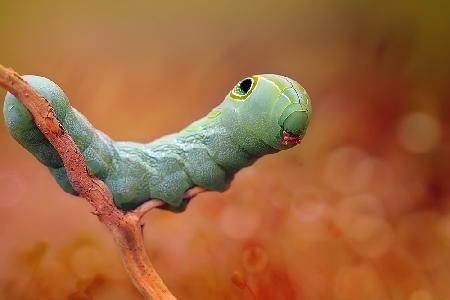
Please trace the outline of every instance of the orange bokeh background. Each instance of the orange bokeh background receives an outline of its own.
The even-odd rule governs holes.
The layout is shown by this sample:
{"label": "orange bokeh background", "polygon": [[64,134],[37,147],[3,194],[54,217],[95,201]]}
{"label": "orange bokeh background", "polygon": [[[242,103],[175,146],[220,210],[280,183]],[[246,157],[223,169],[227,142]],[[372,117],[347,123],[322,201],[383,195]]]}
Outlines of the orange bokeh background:
{"label": "orange bokeh background", "polygon": [[[40,75],[50,78],[62,87],[75,107],[97,127],[118,140],[147,141],[178,130],[204,115],[221,100],[237,81],[248,75],[262,73],[284,74],[300,82],[312,97],[314,113],[308,134],[299,147],[266,157],[238,174],[230,190],[222,194],[208,193],[198,196],[183,214],[154,210],[146,216],[145,234],[147,250],[156,268],[174,294],[180,299],[231,299],[450,300],[450,83],[450,5],[444,1],[334,1],[330,0],[277,2],[273,1],[169,1],[4,1],[0,1],[0,63],[14,68],[21,73]],[[45,168],[10,137],[5,126],[0,126],[0,299],[141,299],[127,278],[110,235],[90,212],[85,201],[62,192]]]}

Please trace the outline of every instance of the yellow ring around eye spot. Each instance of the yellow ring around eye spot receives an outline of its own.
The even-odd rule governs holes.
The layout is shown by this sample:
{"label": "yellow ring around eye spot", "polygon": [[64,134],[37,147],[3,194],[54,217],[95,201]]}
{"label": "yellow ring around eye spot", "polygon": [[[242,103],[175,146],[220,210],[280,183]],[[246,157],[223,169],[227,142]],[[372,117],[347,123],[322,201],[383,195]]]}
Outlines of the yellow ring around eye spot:
{"label": "yellow ring around eye spot", "polygon": [[250,89],[246,94],[242,95],[236,93],[235,91],[236,89],[242,81],[247,79],[249,78],[246,78],[239,82],[233,89],[230,93],[230,96],[233,100],[238,101],[245,101],[248,96],[251,95],[251,94],[255,88],[258,82],[259,78],[258,76],[254,76],[250,77],[252,80],[252,85]]}

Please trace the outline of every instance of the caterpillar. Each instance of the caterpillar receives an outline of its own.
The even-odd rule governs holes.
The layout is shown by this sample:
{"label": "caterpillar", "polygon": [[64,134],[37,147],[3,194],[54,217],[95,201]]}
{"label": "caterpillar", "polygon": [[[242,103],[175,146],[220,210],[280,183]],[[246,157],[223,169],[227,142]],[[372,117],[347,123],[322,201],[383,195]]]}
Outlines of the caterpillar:
{"label": "caterpillar", "polygon": [[[196,189],[221,192],[226,190],[238,171],[253,164],[259,157],[291,148],[300,143],[306,132],[311,116],[311,101],[305,89],[295,81],[281,75],[265,74],[244,78],[235,85],[222,102],[204,117],[194,122],[177,133],[168,135],[144,144],[132,142],[114,141],[101,131],[94,128],[88,120],[70,104],[68,99],[60,87],[47,78],[29,75],[22,78],[47,99],[53,108],[58,119],[80,149],[86,161],[90,174],[104,181],[111,191],[116,206],[125,211],[133,210],[145,202],[158,199],[165,203],[161,208],[176,212],[183,212],[195,193],[188,193]],[[13,138],[47,167],[62,189],[70,194],[77,195],[70,182],[63,164],[57,152],[35,125],[31,115],[14,95],[7,93],[5,97],[3,112],[7,127]]]}

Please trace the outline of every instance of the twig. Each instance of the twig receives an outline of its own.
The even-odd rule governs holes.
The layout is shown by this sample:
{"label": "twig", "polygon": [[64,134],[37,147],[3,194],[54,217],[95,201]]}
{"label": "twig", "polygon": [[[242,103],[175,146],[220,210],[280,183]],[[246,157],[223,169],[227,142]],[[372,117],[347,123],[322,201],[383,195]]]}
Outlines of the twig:
{"label": "twig", "polygon": [[120,250],[125,267],[135,286],[146,299],[162,300],[175,299],[163,282],[153,267],[145,250],[140,222],[143,214],[156,205],[150,205],[135,212],[126,213],[118,209],[114,204],[112,195],[105,183],[89,174],[84,158],[73,140],[57,119],[54,110],[46,99],[36,91],[13,70],[0,65],[0,85],[19,99],[32,115],[36,125],[49,141],[59,154],[67,171],[68,176],[75,191],[89,202],[94,209],[94,214],[98,216],[99,220],[104,223],[113,235],[114,239]]}

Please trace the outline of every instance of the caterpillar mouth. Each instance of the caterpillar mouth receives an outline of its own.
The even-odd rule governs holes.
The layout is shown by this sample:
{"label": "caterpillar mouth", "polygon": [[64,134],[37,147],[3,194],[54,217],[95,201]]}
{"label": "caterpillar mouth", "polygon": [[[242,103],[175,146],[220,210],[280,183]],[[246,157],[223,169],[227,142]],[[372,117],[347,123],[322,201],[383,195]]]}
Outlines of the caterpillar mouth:
{"label": "caterpillar mouth", "polygon": [[295,145],[300,144],[302,139],[300,135],[294,134],[284,130],[282,135],[282,139],[281,143],[284,145]]}

